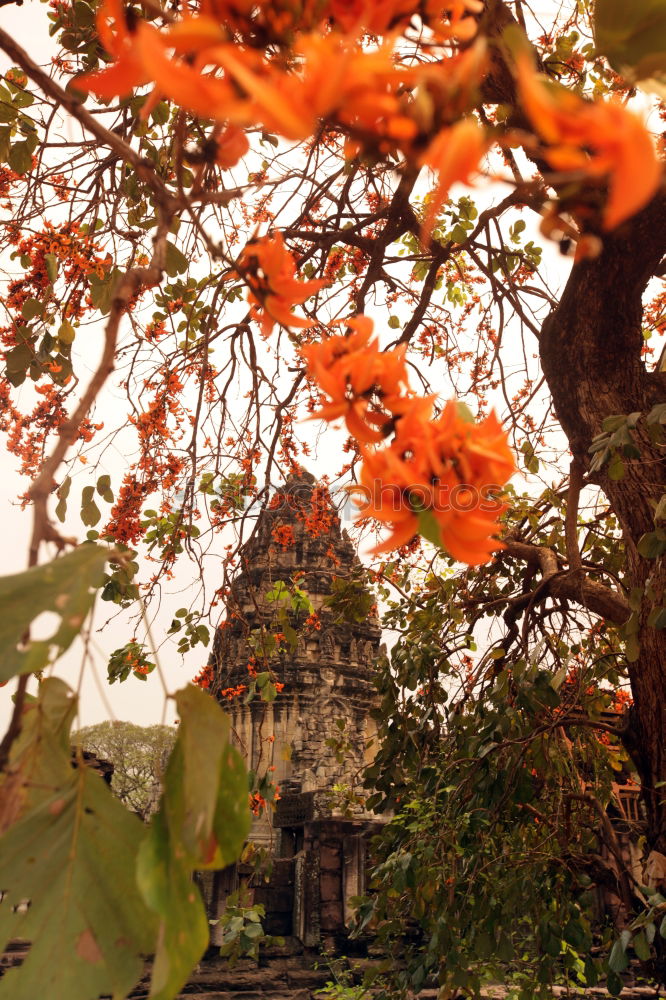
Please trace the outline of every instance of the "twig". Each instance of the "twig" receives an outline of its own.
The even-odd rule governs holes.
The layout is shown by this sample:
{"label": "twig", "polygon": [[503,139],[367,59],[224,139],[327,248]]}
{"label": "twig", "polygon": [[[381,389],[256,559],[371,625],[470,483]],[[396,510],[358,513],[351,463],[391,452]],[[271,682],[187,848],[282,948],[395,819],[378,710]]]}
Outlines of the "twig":
{"label": "twig", "polygon": [[10,34],[0,28],[0,47],[27,75],[45,94],[72,115],[88,132],[92,133],[99,142],[113,150],[124,160],[132,165],[140,176],[153,190],[163,202],[171,197],[166,187],[155,173],[153,163],[139,154],[117,134],[104,127],[82,104],[80,100],[74,93],[66,91],[47,74],[41,67],[37,65],[23,48],[17,44]]}
{"label": "twig", "polygon": [[106,326],[104,349],[99,365],[72,415],[61,426],[57,443],[50,456],[45,460],[39,474],[28,491],[34,505],[33,530],[29,555],[29,566],[36,565],[41,541],[53,541],[60,548],[64,547],[65,541],[48,519],[47,501],[53,487],[54,476],[71,444],[76,440],[78,430],[115,366],[115,354],[121,318],[130,302],[142,288],[159,284],[162,278],[166,252],[166,241],[172,216],[163,213],[154,238],[154,248],[152,260],[147,268],[130,268],[120,279],[114,291],[109,318]]}
{"label": "twig", "polygon": [[583,570],[582,561],[578,543],[578,534],[577,530],[579,501],[583,478],[583,465],[579,458],[573,457],[570,467],[570,478],[567,502],[567,510],[565,520],[565,538],[567,554],[570,570],[579,575],[582,587]]}

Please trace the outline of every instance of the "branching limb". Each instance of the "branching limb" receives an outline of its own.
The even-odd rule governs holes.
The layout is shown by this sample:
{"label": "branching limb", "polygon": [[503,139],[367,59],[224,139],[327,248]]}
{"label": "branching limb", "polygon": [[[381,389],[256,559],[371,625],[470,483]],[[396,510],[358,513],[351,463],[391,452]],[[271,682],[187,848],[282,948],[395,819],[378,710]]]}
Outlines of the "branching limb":
{"label": "branching limb", "polygon": [[[57,444],[42,466],[29,491],[34,506],[33,529],[29,552],[29,567],[37,564],[40,546],[43,541],[53,541],[60,550],[69,542],[61,536],[49,519],[47,505],[53,486],[54,477],[70,446],[77,438],[78,430],[115,366],[115,356],[120,322],[130,302],[143,288],[158,284],[162,280],[166,251],[166,241],[172,219],[171,215],[163,213],[157,228],[152,259],[147,268],[131,268],[121,278],[114,293],[109,318],[106,326],[104,348],[99,365],[73,413],[60,429]],[[5,766],[13,743],[19,735],[29,676],[25,674],[18,678],[11,721],[0,745],[0,772]]]}
{"label": "branching limb", "polygon": [[152,260],[147,268],[130,268],[120,279],[114,292],[109,318],[106,326],[104,348],[100,362],[90,382],[73,413],[61,426],[57,443],[50,456],[45,460],[37,477],[30,488],[29,493],[34,505],[33,530],[29,554],[29,566],[37,564],[39,547],[42,541],[53,541],[61,549],[66,543],[48,519],[47,500],[53,488],[54,477],[70,446],[77,438],[78,430],[115,366],[115,357],[120,321],[132,299],[144,288],[159,284],[162,278],[166,252],[166,241],[171,221],[171,215],[163,215],[154,238],[154,250]]}
{"label": "branching limb", "polygon": [[111,149],[122,159],[133,166],[139,175],[153,190],[162,202],[171,197],[163,183],[155,173],[154,166],[151,161],[143,157],[117,134],[104,127],[81,103],[74,93],[66,91],[53,80],[41,67],[37,65],[23,48],[19,46],[9,33],[0,28],[0,47],[26,74],[45,94],[70,114],[103,145]]}
{"label": "branching limb", "polygon": [[[537,596],[541,599],[546,596],[570,600],[611,621],[621,624],[625,622],[631,613],[630,606],[624,595],[586,577],[580,580],[578,572],[560,569],[557,553],[548,547],[526,543],[509,537],[504,540],[504,549],[499,558],[508,555],[525,561],[541,570],[542,578],[537,588],[539,592]],[[526,604],[534,601],[535,593],[521,597]]]}

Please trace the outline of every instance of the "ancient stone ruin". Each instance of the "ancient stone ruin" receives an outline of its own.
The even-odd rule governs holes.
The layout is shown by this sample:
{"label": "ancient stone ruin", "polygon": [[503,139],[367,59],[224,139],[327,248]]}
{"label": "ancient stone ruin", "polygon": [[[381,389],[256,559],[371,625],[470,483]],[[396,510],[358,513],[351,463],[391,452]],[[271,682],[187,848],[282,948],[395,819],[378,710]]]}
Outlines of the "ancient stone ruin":
{"label": "ancient stone ruin", "polygon": [[[269,883],[254,888],[254,900],[266,906],[265,932],[296,938],[307,947],[339,944],[350,916],[350,899],[365,890],[366,840],[378,824],[376,815],[366,812],[354,790],[361,788],[363,766],[374,757],[373,724],[369,714],[376,695],[371,676],[380,647],[380,629],[374,612],[358,622],[349,622],[325,604],[336,579],[350,579],[361,569],[355,551],[325,492],[307,472],[290,478],[260,514],[252,538],[241,551],[241,565],[230,595],[231,616],[217,634],[211,661],[214,670],[211,691],[231,714],[234,739],[249,768],[259,775],[268,772],[281,791],[275,811],[265,810],[254,822],[250,839],[273,856],[273,872]],[[258,650],[263,628],[274,628],[275,601],[267,598],[278,581],[297,584],[310,598],[318,619],[316,626],[299,632],[298,646],[273,653],[268,661],[278,683],[284,685],[275,701],[226,699],[225,693],[248,683],[248,669],[266,670]],[[223,910],[227,896],[249,878],[249,871],[240,864],[212,876],[205,890],[212,919]],[[338,739],[337,747],[326,742]]]}

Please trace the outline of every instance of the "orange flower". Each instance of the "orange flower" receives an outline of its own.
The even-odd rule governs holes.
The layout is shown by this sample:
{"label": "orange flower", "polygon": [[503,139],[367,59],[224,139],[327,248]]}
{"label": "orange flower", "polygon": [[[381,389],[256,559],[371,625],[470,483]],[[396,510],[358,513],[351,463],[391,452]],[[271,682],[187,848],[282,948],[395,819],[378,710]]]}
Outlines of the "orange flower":
{"label": "orange flower", "polygon": [[[295,71],[286,72],[274,61],[268,61],[263,53],[233,45],[218,46],[206,53],[207,60],[221,66],[250,99],[242,105],[226,102],[225,115],[238,124],[262,122],[266,128],[296,141],[311,135],[320,119],[337,117],[340,121],[358,128],[383,134],[390,120],[406,118],[400,114],[401,103],[396,91],[412,76],[411,72],[394,66],[392,45],[386,44],[376,49],[364,49],[355,37],[348,38],[334,33],[323,35],[319,32],[299,37],[294,46]],[[405,119],[411,137],[417,133],[416,124]]]}
{"label": "orange flower", "polygon": [[359,31],[363,29],[373,33],[380,34],[399,19],[412,16],[414,9],[414,3],[410,0],[330,0],[328,11],[333,20],[346,32]]}
{"label": "orange flower", "polygon": [[[327,13],[347,32],[366,30],[374,34],[381,34],[401,23],[406,23],[413,17],[415,10],[414,0],[330,0]],[[468,40],[476,33],[477,25],[473,18],[468,17],[469,13],[480,13],[483,8],[482,0],[450,0],[446,5],[446,16],[444,16],[444,6],[440,0],[428,0],[419,6],[427,22],[440,39],[453,37],[463,40]]]}
{"label": "orange flower", "polygon": [[406,544],[418,533],[443,546],[457,560],[473,565],[485,562],[501,544],[493,537],[498,528],[498,518],[504,508],[495,496],[515,470],[515,463],[502,428],[494,414],[477,423],[467,421],[456,401],[450,401],[434,422],[423,407],[413,407],[396,423],[396,435],[390,447],[378,451],[362,448],[361,488],[364,496],[361,513],[363,517],[371,516],[392,526],[392,534],[374,550],[377,554]]}
{"label": "orange flower", "polygon": [[324,406],[312,416],[331,421],[343,417],[350,432],[362,443],[380,442],[390,430],[396,413],[402,412],[410,399],[402,394],[408,389],[404,345],[392,351],[379,351],[377,338],[370,339],[374,322],[368,317],[361,315],[344,321],[348,328],[347,335],[335,335],[300,348],[300,353],[306,362],[308,374],[329,397]]}
{"label": "orange flower", "polygon": [[[207,1],[198,16],[186,15],[162,30],[134,15],[128,20],[121,0],[103,0],[97,19],[99,37],[114,61],[108,68],[77,77],[78,85],[105,99],[128,95],[137,87],[151,82],[155,85],[141,111],[144,119],[163,97],[200,117],[228,123],[240,130],[258,125],[296,141],[310,137],[322,120],[337,124],[345,135],[348,149],[368,147],[372,151],[399,150],[408,155],[417,136],[428,133],[440,120],[454,120],[470,106],[469,95],[482,70],[484,45],[469,46],[467,51],[442,63],[406,66],[397,55],[394,35],[374,48],[363,43],[363,31],[385,32],[411,17],[413,4],[405,0],[332,0],[328,13],[322,6],[299,13],[296,8],[271,13],[271,6]],[[472,37],[477,23],[466,14],[479,10],[480,0],[452,0],[443,18],[441,5],[431,0],[426,15],[438,37]],[[453,161],[437,148],[434,163],[423,161],[441,171],[438,197],[443,198],[452,180],[465,178],[478,161],[470,155],[470,166],[458,149]],[[258,29],[291,35],[298,19],[308,32],[295,34],[288,66],[269,44],[264,51],[253,44]],[[322,29],[318,22],[323,13],[349,32]],[[424,100],[410,98],[410,90],[423,85]],[[457,143],[456,125],[449,138]],[[453,168],[453,175],[447,182],[445,174]],[[462,132],[470,137],[469,125]]]}
{"label": "orange flower", "polygon": [[106,0],[98,10],[96,22],[98,35],[103,46],[115,59],[114,64],[103,70],[84,74],[76,78],[76,85],[82,89],[91,90],[99,96],[108,99],[119,95],[124,96],[130,94],[135,87],[145,84],[150,78],[139,57],[128,29],[124,7],[122,0]]}
{"label": "orange flower", "polygon": [[441,0],[426,0],[426,11],[431,20],[432,27],[438,37],[443,40],[454,38],[464,41],[472,40],[478,29],[478,23],[470,14],[480,14],[483,9],[483,3],[479,0],[449,0],[445,6],[446,12],[446,17],[442,16],[442,7]]}
{"label": "orange flower", "polygon": [[557,172],[581,172],[595,178],[608,177],[608,196],[603,216],[603,225],[606,230],[612,229],[638,211],[652,198],[660,183],[662,168],[650,135],[640,118],[617,101],[587,102],[564,88],[541,80],[534,70],[530,57],[524,52],[516,56],[516,72],[522,105],[534,128],[547,145],[543,152],[545,158]]}
{"label": "orange flower", "polygon": [[286,327],[306,328],[314,325],[313,321],[295,316],[292,312],[294,305],[303,303],[327,283],[322,279],[303,281],[297,280],[294,260],[285,247],[283,237],[276,231],[273,235],[250,241],[245,248],[238,262],[238,268],[249,286],[248,301],[252,304],[251,317],[260,323],[262,335],[266,338],[271,332],[276,321]]}
{"label": "orange flower", "polygon": [[116,96],[127,96],[137,87],[149,82],[155,82],[155,88],[142,110],[142,117],[146,117],[162,96],[176,101],[202,117],[211,117],[212,109],[234,98],[234,93],[226,82],[203,76],[188,60],[172,58],[178,55],[186,56],[219,43],[225,36],[222,27],[212,18],[187,16],[163,32],[141,20],[130,30],[122,3],[118,0],[105,0],[97,15],[97,30],[103,45],[116,61],[104,70],[83,74],[76,78],[76,85],[106,99]]}
{"label": "orange flower", "polygon": [[224,170],[235,166],[238,162],[249,150],[249,143],[245,134],[242,130],[233,125],[229,125],[215,136],[217,146],[216,161]]}
{"label": "orange flower", "polygon": [[[128,95],[137,87],[152,81],[156,85],[141,113],[145,117],[162,96],[201,117],[227,121],[240,128],[262,123],[264,127],[297,141],[312,135],[319,119],[331,117],[362,131],[395,137],[398,141],[413,139],[419,127],[402,110],[403,99],[399,92],[406,82],[415,80],[414,72],[393,63],[393,42],[371,49],[364,47],[355,33],[348,38],[335,32],[316,31],[298,36],[293,46],[293,63],[287,71],[282,62],[251,46],[228,42],[227,19],[214,10],[215,15],[187,16],[162,31],[140,19],[129,26],[120,0],[104,0],[97,19],[99,37],[115,62],[106,69],[78,76],[77,85],[106,99]],[[386,16],[390,18],[395,3],[386,2]],[[221,70],[225,73],[222,79],[214,75]]]}

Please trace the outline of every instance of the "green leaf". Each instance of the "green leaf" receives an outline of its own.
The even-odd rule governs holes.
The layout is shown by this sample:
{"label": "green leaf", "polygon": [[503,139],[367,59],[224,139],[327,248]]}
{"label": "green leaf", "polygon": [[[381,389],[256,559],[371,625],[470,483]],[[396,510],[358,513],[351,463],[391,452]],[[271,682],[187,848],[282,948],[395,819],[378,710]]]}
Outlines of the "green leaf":
{"label": "green leaf", "polygon": [[59,263],[57,258],[52,252],[44,255],[44,260],[47,274],[52,285],[55,284],[58,274]]}
{"label": "green leaf", "polygon": [[8,160],[9,166],[18,174],[22,175],[28,172],[32,166],[32,154],[26,141],[18,141],[12,145],[9,151]]}
{"label": "green leaf", "polygon": [[69,346],[74,341],[76,333],[75,329],[68,320],[64,320],[59,326],[57,335],[60,342]]}
{"label": "green leaf", "polygon": [[271,703],[276,700],[278,691],[276,685],[272,682],[270,682],[265,685],[261,691],[261,699],[265,702]]}
{"label": "green leaf", "polygon": [[151,118],[154,123],[158,125],[163,125],[167,123],[169,119],[169,107],[168,103],[164,101],[160,101],[153,109],[151,113]]}
{"label": "green leaf", "polygon": [[[197,867],[223,868],[237,859],[249,830],[250,818],[247,795],[247,781],[240,756],[228,744],[230,726],[229,719],[215,700],[195,685],[190,685],[175,695],[180,724],[176,750],[182,749],[185,788],[182,815],[171,814],[180,823],[180,837]],[[219,797],[222,796],[229,811],[218,830]]]}
{"label": "green leaf", "polygon": [[149,834],[140,847],[137,866],[137,879],[145,902],[160,917],[158,943],[153,965],[150,1000],[170,1000],[182,987],[205,950],[209,939],[208,921],[199,891],[191,877],[191,870],[185,858],[177,856],[177,843],[171,835],[165,813],[161,812],[154,818]]}
{"label": "green leaf", "polygon": [[642,961],[646,961],[650,959],[651,955],[651,950],[644,933],[641,932],[635,935],[632,943],[636,956]]}
{"label": "green leaf", "polygon": [[28,298],[23,304],[21,311],[21,313],[24,319],[29,320],[42,315],[44,311],[44,306],[38,299],[32,298]]}
{"label": "green leaf", "polygon": [[610,995],[616,997],[620,996],[624,986],[624,984],[620,976],[612,970],[610,970],[607,975],[606,986]]}
{"label": "green leaf", "polygon": [[97,275],[93,273],[89,279],[91,300],[94,307],[103,314],[107,314],[110,310],[116,285],[121,272],[118,268],[113,268],[109,274],[101,278]]}
{"label": "green leaf", "polygon": [[189,263],[188,259],[171,241],[167,241],[166,246],[166,254],[165,269],[169,277],[175,277],[180,273],[185,273],[189,267]]}
{"label": "green leaf", "polygon": [[611,950],[608,962],[609,969],[616,973],[623,971],[628,967],[629,963],[625,948],[621,940],[616,940]]}
{"label": "green leaf", "polygon": [[468,234],[464,226],[460,224],[456,224],[448,235],[448,238],[454,242],[459,244],[464,243],[467,238]]}
{"label": "green leaf", "polygon": [[110,489],[111,479],[108,474],[104,474],[99,477],[96,484],[96,489],[99,495],[104,496]]}
{"label": "green leaf", "polygon": [[438,548],[442,548],[441,531],[439,524],[432,510],[421,510],[416,512],[417,516],[419,533],[427,540]]}
{"label": "green leaf", "polygon": [[629,663],[635,663],[638,659],[640,655],[640,644],[638,638],[635,634],[633,634],[627,637],[625,648],[626,657]]}
{"label": "green leaf", "polygon": [[18,115],[17,109],[11,104],[11,96],[5,87],[0,87],[0,124],[13,123],[16,119]]}
{"label": "green leaf", "polygon": [[459,400],[456,403],[456,409],[457,417],[462,421],[466,423],[475,423],[475,417],[468,405]]}
{"label": "green leaf", "polygon": [[67,499],[71,485],[71,477],[68,475],[56,492],[59,501],[55,510],[56,515],[62,524],[65,520],[67,508]]}
{"label": "green leaf", "polygon": [[631,0],[631,4],[623,0],[596,0],[593,21],[594,36],[597,49],[606,56],[614,69],[633,80],[649,77],[666,72],[666,6],[662,0]]}
{"label": "green leaf", "polygon": [[297,631],[292,626],[287,623],[285,623],[281,626],[285,636],[285,639],[289,646],[291,651],[294,652],[298,646],[299,637]]}
{"label": "green leaf", "polygon": [[71,778],[71,767],[69,741],[69,731],[76,712],[77,700],[63,680],[50,678],[41,683],[38,697],[28,697],[24,710],[21,731],[11,747],[9,772],[13,779],[7,779],[2,787],[2,826],[5,830],[24,813],[48,797],[52,788]]}
{"label": "green leaf", "polygon": [[388,327],[392,329],[399,329],[401,325],[399,317],[395,315],[391,315],[388,320]]}
{"label": "green leaf", "polygon": [[609,478],[615,481],[623,480],[625,473],[625,466],[621,456],[618,452],[614,452],[609,464],[608,471]]}
{"label": "green leaf", "polygon": [[578,919],[571,919],[565,926],[562,932],[563,939],[569,944],[579,950],[585,947],[587,939],[586,931]]}
{"label": "green leaf", "polygon": [[653,610],[648,619],[648,625],[649,625],[657,629],[662,629],[666,628],[666,608],[662,607],[658,607]]}
{"label": "green leaf", "polygon": [[12,373],[25,372],[35,357],[34,350],[26,343],[21,343],[9,351],[6,355],[6,364],[8,373]]}
{"label": "green leaf", "polygon": [[277,579],[271,589],[271,590],[266,593],[266,600],[270,602],[286,601],[290,601],[291,595],[289,589],[283,580]]}
{"label": "green leaf", "polygon": [[[3,611],[0,621],[0,681],[9,679],[18,674],[42,670],[68,648],[80,629],[92,605],[95,589],[101,585],[104,565],[110,553],[108,549],[93,544],[85,543],[66,555],[57,558],[50,563],[30,569],[23,573],[0,578],[0,605]],[[32,621],[44,611],[54,611],[60,619],[58,627],[49,638],[42,640],[31,639],[24,647],[23,640]]]}
{"label": "green leaf", "polygon": [[34,715],[49,724],[32,728],[29,739],[33,752],[33,773],[42,777],[39,799],[0,839],[0,882],[5,893],[0,910],[0,946],[17,937],[32,943],[23,965],[8,970],[0,983],[0,1000],[31,1000],[43,994],[46,981],[50,1000],[94,1000],[101,995],[126,996],[143,972],[143,955],[154,948],[156,924],[139,895],[133,869],[143,831],[142,823],[123,807],[98,774],[81,763],[77,770],[72,769],[68,733],[77,699],[63,682],[52,678],[42,684]]}
{"label": "green leaf", "polygon": [[637,547],[639,554],[645,558],[653,559],[658,557],[666,552],[666,540],[661,539],[656,531],[643,534],[638,542]]}
{"label": "green leaf", "polygon": [[241,756],[228,743],[230,723],[217,702],[196,686],[190,685],[175,695],[180,722],[177,740],[165,775],[164,792],[160,810],[139,854],[138,878],[146,903],[160,916],[159,942],[154,964],[151,999],[169,1000],[183,985],[208,944],[208,926],[205,912],[198,890],[191,880],[193,869],[224,867],[238,859],[250,826],[247,778]]}
{"label": "green leaf", "polygon": [[101,513],[96,503],[93,501],[81,510],[81,515],[82,523],[87,526],[93,526],[98,523],[101,517]]}

